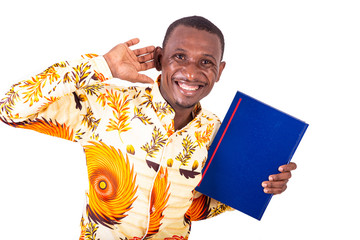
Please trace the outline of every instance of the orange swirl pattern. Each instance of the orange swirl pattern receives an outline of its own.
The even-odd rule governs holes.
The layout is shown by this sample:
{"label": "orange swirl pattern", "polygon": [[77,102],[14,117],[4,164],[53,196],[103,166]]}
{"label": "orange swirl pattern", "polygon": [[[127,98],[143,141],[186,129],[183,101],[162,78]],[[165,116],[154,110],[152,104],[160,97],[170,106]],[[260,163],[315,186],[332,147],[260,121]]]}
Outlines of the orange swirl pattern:
{"label": "orange swirl pattern", "polygon": [[205,195],[201,195],[201,196],[193,200],[193,201],[190,207],[187,211],[185,215],[185,222],[189,224],[192,222],[190,221],[195,221],[199,220],[206,219],[210,213],[210,206],[211,198],[210,198]]}
{"label": "orange swirl pattern", "polygon": [[56,137],[62,138],[68,140],[73,141],[74,135],[73,130],[64,123],[65,124],[59,124],[56,120],[54,123],[52,120],[40,119],[37,118],[32,121],[28,121],[17,123],[13,122],[13,123],[8,122],[4,122],[14,127],[32,130],[45,134]]}
{"label": "orange swirl pattern", "polygon": [[89,202],[87,206],[87,211],[89,216],[94,222],[99,223],[112,229],[112,225],[120,223],[120,220],[127,216],[126,212],[130,210],[133,203],[136,199],[137,186],[135,185],[136,177],[133,170],[130,166],[127,156],[126,157],[126,161],[121,151],[109,146],[102,142],[89,142],[94,145],[88,145],[84,147],[87,159],[88,175],[90,184],[89,189]]}
{"label": "orange swirl pattern", "polygon": [[154,184],[151,197],[150,222],[149,225],[148,233],[146,237],[148,237],[157,233],[158,232],[161,225],[161,221],[164,217],[163,212],[165,209],[170,196],[169,190],[170,184],[168,184],[168,173],[166,168],[164,171],[164,167],[160,167],[160,169],[156,178]]}

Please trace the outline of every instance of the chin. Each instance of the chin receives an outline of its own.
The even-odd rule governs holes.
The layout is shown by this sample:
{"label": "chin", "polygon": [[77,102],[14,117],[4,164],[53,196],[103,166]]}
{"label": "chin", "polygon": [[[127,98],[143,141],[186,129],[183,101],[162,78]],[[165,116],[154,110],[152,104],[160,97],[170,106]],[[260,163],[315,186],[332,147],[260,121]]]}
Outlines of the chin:
{"label": "chin", "polygon": [[199,102],[193,103],[181,102],[177,101],[176,104],[177,107],[180,108],[187,109],[191,108],[191,109],[195,107],[195,105]]}

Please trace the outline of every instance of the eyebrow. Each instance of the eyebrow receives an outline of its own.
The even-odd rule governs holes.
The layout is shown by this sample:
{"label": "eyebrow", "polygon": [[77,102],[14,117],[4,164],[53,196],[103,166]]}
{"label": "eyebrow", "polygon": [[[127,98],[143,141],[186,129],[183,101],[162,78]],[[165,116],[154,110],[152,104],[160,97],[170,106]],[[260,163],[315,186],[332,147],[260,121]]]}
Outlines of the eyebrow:
{"label": "eyebrow", "polygon": [[184,49],[180,48],[176,48],[175,51],[188,52]]}

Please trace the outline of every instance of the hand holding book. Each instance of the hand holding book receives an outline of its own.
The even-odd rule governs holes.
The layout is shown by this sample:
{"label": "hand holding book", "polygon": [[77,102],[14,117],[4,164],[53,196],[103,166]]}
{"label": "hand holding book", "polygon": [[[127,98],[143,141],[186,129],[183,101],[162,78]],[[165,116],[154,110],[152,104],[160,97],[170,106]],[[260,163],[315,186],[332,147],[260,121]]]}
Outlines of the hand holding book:
{"label": "hand holding book", "polygon": [[295,170],[297,167],[296,163],[292,162],[288,163],[290,164],[280,166],[278,170],[279,170],[279,174],[270,175],[269,177],[269,181],[266,181],[262,182],[262,185],[265,193],[274,195],[283,193],[287,188],[287,183],[291,177],[291,171]]}

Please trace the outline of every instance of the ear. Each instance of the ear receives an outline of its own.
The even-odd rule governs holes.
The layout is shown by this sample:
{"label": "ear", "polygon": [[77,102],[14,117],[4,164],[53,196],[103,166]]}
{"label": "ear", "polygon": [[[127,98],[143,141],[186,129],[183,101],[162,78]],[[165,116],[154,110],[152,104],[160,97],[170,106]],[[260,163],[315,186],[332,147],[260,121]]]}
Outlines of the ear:
{"label": "ear", "polygon": [[154,58],[155,66],[156,70],[161,71],[162,69],[161,61],[162,55],[162,48],[160,47],[156,47],[154,53]]}
{"label": "ear", "polygon": [[226,65],[226,62],[224,61],[223,60],[220,64],[219,68],[219,72],[218,77],[216,81],[217,83],[220,79],[220,77]]}

